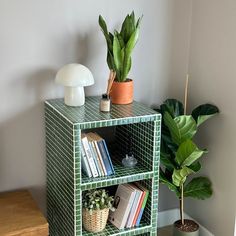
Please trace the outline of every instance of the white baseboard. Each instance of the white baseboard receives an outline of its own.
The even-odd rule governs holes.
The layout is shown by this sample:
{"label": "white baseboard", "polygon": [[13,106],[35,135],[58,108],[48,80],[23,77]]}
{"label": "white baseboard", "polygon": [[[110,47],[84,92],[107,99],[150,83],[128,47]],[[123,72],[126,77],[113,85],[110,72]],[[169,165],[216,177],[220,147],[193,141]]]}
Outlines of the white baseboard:
{"label": "white baseboard", "polygon": [[[180,218],[179,215],[179,209],[175,208],[177,209],[173,209],[165,211],[159,212],[158,219],[158,228],[160,228],[166,226],[171,225]],[[196,221],[199,224],[200,228],[200,236],[214,236],[214,234],[213,234],[204,227],[201,225]],[[189,214],[184,213],[185,217],[185,218],[192,219],[194,219],[188,215]]]}

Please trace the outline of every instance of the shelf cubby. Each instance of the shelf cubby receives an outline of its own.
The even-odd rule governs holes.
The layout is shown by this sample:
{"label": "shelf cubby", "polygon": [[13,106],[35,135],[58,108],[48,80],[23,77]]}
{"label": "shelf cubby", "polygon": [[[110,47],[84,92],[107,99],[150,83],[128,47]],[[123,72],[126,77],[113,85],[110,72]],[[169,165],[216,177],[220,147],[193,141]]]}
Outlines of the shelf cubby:
{"label": "shelf cubby", "polygon": [[[70,107],[65,105],[62,99],[57,99],[45,101],[46,141],[47,169],[47,215],[49,223],[50,236],[78,236],[85,235],[89,236],[128,235],[157,235],[158,180],[159,168],[160,142],[160,129],[161,115],[144,105],[137,102],[127,105],[113,105],[110,113],[103,113],[99,111],[99,97],[88,97],[84,106],[80,107]],[[148,202],[144,212],[140,227],[122,230],[117,229],[108,223],[105,230],[98,234],[88,233],[82,229],[82,191],[90,189],[113,186],[134,181],[140,181],[150,190],[150,194]],[[95,178],[89,178],[83,175],[81,171],[81,133],[92,130],[99,133],[104,129],[112,128],[112,136],[105,137],[113,164],[115,170],[115,174],[110,176]],[[132,169],[128,169],[122,166],[121,161],[127,152],[131,138],[132,150],[138,161],[138,165]]]}

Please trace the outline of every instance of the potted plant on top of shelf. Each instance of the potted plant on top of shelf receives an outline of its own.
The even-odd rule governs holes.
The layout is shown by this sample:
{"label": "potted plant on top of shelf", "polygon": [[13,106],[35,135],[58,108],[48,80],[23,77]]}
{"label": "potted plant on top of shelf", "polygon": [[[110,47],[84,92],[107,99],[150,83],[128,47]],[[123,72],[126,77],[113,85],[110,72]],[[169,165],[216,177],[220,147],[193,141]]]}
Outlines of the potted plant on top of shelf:
{"label": "potted plant on top of shelf", "polygon": [[115,29],[114,34],[108,31],[107,26],[105,21],[101,15],[99,17],[99,24],[104,35],[106,40],[107,46],[107,63],[110,70],[116,74],[115,79],[112,86],[111,93],[112,103],[117,104],[127,104],[132,103],[133,99],[133,80],[128,78],[127,77],[131,68],[131,62],[132,64],[131,55],[133,50],[138,40],[139,36],[141,17],[136,21],[134,12],[127,15],[122,25],[120,32]]}
{"label": "potted plant on top of shelf", "polygon": [[158,110],[163,116],[161,142],[161,162],[162,166],[160,169],[160,182],[166,185],[172,191],[174,191],[180,202],[180,219],[174,223],[174,236],[199,236],[199,225],[195,222],[184,218],[184,197],[190,197],[202,200],[209,198],[212,194],[212,186],[210,180],[206,177],[196,177],[189,181],[187,181],[191,175],[197,173],[202,168],[199,160],[203,154],[207,153],[206,149],[200,150],[192,140],[197,131],[199,126],[204,122],[219,112],[219,110],[216,106],[209,104],[204,104],[199,106],[192,111],[191,115],[186,115],[186,95],[185,98],[185,108],[180,101],[173,99],[168,99],[162,104]]}
{"label": "potted plant on top of shelf", "polygon": [[94,190],[90,190],[83,192],[82,202],[83,206],[82,218],[83,220],[83,226],[87,231],[95,233],[103,231],[106,226],[107,221],[109,212],[109,210],[114,210],[113,205],[114,197],[109,195],[106,191],[105,189],[92,189]]}

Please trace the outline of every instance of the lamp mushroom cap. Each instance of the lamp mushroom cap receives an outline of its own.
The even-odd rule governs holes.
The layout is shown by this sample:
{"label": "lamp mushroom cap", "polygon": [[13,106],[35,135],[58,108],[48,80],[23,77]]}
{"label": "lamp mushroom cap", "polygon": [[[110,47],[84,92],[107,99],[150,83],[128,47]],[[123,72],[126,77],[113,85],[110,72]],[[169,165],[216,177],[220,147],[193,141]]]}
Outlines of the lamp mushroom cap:
{"label": "lamp mushroom cap", "polygon": [[94,79],[92,74],[90,70],[86,67],[80,64],[70,64],[63,66],[57,73],[55,81],[57,83],[67,87],[80,87],[89,86],[94,84]]}

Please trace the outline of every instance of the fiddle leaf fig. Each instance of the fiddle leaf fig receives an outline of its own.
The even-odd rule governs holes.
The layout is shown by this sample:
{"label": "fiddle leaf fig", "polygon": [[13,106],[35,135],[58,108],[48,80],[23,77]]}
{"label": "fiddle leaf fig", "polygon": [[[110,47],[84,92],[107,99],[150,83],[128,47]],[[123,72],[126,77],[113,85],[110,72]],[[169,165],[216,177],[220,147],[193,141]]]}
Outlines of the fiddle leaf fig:
{"label": "fiddle leaf fig", "polygon": [[197,126],[195,121],[192,117],[192,116],[185,115],[179,116],[173,119],[169,113],[167,112],[165,112],[164,117],[164,122],[165,124],[169,129],[171,136],[171,137],[175,144],[180,145],[180,144],[188,139],[192,139],[195,134],[197,130]]}
{"label": "fiddle leaf fig", "polygon": [[177,196],[180,196],[180,194],[179,190],[172,182],[167,179],[163,171],[160,169],[160,174],[159,179],[160,177],[160,182],[167,185],[167,186],[171,191],[175,192]]}
{"label": "fiddle leaf fig", "polygon": [[[184,109],[182,103],[175,99],[167,99],[160,107],[158,110],[162,115],[162,120],[161,153],[160,158],[161,162],[160,175],[160,182],[164,184],[172,191],[174,191],[180,202],[180,206],[184,206],[184,197],[190,197],[203,200],[211,196],[212,194],[212,188],[210,180],[205,177],[200,177],[194,178],[186,184],[186,182],[190,175],[196,173],[201,169],[201,165],[200,161],[203,154],[207,153],[206,149],[202,150],[198,148],[196,144],[192,140],[197,131],[199,125],[219,112],[218,108],[214,105],[206,104],[199,106],[193,110],[192,115],[184,115]],[[180,207],[181,222],[183,222],[183,207]]]}
{"label": "fiddle leaf fig", "polygon": [[176,154],[176,158],[175,159],[179,166],[189,166],[192,164],[202,156],[206,151],[201,150],[189,139],[188,139],[180,145],[178,149]]}
{"label": "fiddle leaf fig", "polygon": [[172,118],[178,117],[176,116],[184,115],[184,109],[183,104],[179,101],[175,99],[167,99],[160,107],[161,112],[163,115],[166,111],[167,112],[172,116]]}
{"label": "fiddle leaf fig", "polygon": [[202,124],[204,122],[218,113],[219,113],[219,109],[215,106],[210,104],[204,104],[199,106],[192,111],[192,115],[195,120],[196,121],[198,126]]}
{"label": "fiddle leaf fig", "polygon": [[185,183],[186,179],[187,176],[195,172],[191,169],[185,166],[183,168],[176,170],[178,169],[174,169],[173,175],[172,176],[173,184],[178,187],[179,187],[183,184]]}
{"label": "fiddle leaf fig", "polygon": [[212,185],[209,179],[205,177],[198,177],[193,179],[185,186],[184,191],[184,197],[190,197],[198,199],[203,200],[210,197],[211,196],[213,191],[212,190]]}

